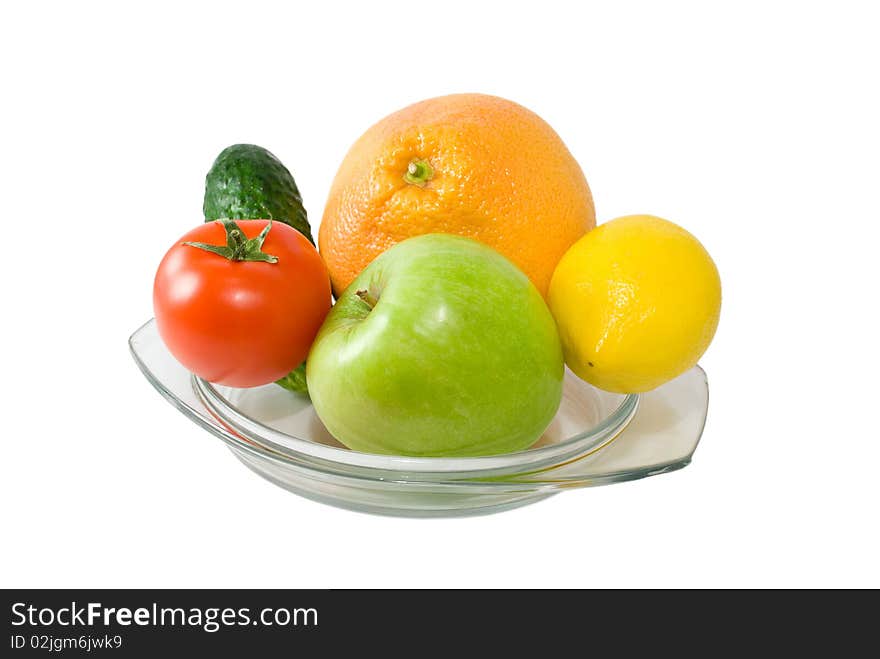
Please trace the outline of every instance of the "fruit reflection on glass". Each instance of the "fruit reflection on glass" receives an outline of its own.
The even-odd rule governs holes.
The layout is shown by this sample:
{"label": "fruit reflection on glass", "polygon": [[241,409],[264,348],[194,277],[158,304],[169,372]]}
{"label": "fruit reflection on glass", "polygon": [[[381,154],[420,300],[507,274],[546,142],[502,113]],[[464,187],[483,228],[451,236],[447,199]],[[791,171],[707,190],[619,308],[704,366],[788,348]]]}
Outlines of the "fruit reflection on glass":
{"label": "fruit reflection on glass", "polygon": [[349,448],[363,452],[423,456],[466,456],[495,454],[525,449],[536,441],[553,418],[561,400],[563,361],[556,325],[540,293],[521,271],[497,252],[471,239],[432,233],[403,241],[374,260],[341,295],[318,334],[307,360],[307,378],[314,408],[330,432]]}

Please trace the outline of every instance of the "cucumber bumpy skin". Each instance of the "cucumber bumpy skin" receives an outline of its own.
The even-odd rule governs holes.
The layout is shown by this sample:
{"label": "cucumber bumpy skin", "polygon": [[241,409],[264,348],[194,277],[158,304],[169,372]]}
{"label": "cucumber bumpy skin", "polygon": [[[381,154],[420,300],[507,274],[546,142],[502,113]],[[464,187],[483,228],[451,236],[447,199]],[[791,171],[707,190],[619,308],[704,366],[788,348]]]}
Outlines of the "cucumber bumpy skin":
{"label": "cucumber bumpy skin", "polygon": [[306,362],[303,362],[301,365],[292,371],[282,379],[276,381],[276,384],[290,391],[297,393],[308,394],[308,388],[306,378]]}
{"label": "cucumber bumpy skin", "polygon": [[[314,245],[307,216],[298,187],[288,169],[271,152],[257,145],[237,144],[226,148],[218,155],[206,177],[203,210],[206,222],[222,219],[269,219],[287,224],[301,233]],[[295,393],[308,393],[305,371],[305,362],[275,383]]]}
{"label": "cucumber bumpy skin", "polygon": [[248,144],[236,144],[226,148],[218,155],[206,177],[203,210],[206,222],[224,218],[231,219],[270,219],[288,224],[304,235],[314,244],[307,216],[298,187],[288,169],[269,151],[259,146]]}

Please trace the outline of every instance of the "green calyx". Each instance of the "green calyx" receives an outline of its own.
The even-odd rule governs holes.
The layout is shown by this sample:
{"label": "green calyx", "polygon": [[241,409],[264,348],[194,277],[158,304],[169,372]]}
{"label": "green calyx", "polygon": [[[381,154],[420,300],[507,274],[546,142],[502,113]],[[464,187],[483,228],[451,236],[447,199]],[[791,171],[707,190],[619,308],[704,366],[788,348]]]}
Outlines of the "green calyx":
{"label": "green calyx", "polygon": [[233,261],[246,261],[274,263],[278,263],[278,257],[262,252],[262,245],[272,226],[271,220],[256,238],[247,239],[244,233],[234,220],[228,219],[218,219],[226,231],[227,245],[213,245],[205,243],[187,241],[182,244],[205,250],[219,255]]}
{"label": "green calyx", "polygon": [[407,170],[403,177],[406,182],[423,188],[433,177],[434,173],[434,169],[427,160],[421,159],[415,159],[409,163]]}

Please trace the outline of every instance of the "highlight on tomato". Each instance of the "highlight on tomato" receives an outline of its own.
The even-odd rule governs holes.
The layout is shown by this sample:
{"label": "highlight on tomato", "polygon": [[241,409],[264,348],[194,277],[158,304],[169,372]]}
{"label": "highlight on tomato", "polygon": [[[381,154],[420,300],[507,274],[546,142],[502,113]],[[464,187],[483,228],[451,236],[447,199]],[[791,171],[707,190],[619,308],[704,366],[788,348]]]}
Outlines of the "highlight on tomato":
{"label": "highlight on tomato", "polygon": [[175,358],[190,371],[208,381],[234,387],[252,387],[271,383],[285,376],[304,361],[311,345],[331,305],[329,274],[318,252],[304,236],[290,226],[269,220],[218,220],[200,225],[186,234],[169,249],[160,263],[154,282],[153,303],[158,330],[163,341]]}

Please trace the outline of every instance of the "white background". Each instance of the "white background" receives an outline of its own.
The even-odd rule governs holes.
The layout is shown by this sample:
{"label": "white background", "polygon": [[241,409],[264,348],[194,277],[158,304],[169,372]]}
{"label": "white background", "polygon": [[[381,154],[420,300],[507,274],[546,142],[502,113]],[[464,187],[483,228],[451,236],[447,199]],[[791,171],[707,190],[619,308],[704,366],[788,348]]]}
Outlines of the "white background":
{"label": "white background", "polygon": [[[0,455],[0,586],[188,587],[537,586],[880,586],[878,529],[877,304],[880,210],[879,28],[869,2],[603,3],[602,9],[571,2],[445,2],[397,3],[147,3],[138,11],[123,3],[6,3],[0,13],[0,197],[2,296],[3,451]],[[581,163],[593,190],[600,222],[635,211],[664,215],[694,232],[715,257],[725,287],[722,319],[715,341],[703,359],[712,392],[708,425],[692,466],[677,473],[620,485],[572,491],[533,506],[493,516],[433,521],[384,518],[340,510],[298,498],[252,475],[215,439],[174,410],[146,382],[128,354],[126,338],[151,315],[151,283],[158,260],[178,236],[200,222],[204,174],[221,148],[236,142],[254,142],[273,150],[296,176],[314,227],[319,221],[330,182],[349,145],[375,120],[413,101],[462,90],[495,93],[522,103],[549,120]]]}

